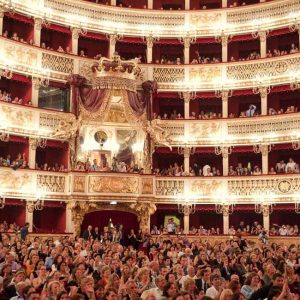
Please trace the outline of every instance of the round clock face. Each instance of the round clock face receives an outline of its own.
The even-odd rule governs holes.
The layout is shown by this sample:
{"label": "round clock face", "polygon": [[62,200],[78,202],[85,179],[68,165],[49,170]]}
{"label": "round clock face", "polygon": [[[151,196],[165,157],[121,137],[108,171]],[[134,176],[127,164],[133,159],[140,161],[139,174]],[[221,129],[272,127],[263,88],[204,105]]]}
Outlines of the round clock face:
{"label": "round clock face", "polygon": [[104,131],[97,131],[94,135],[95,140],[97,143],[104,144],[107,140],[108,136],[107,135]]}
{"label": "round clock face", "polygon": [[278,185],[278,190],[282,193],[288,193],[291,189],[291,185],[290,181],[286,180],[283,180],[279,182]]}

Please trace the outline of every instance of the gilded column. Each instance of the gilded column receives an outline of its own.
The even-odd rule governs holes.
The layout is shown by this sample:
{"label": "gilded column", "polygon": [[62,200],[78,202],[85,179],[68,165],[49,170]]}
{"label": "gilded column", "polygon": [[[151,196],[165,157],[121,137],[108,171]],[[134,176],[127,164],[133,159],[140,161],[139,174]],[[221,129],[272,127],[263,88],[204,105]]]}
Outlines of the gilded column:
{"label": "gilded column", "polygon": [[153,61],[153,51],[154,39],[153,35],[148,35],[150,36],[146,37],[147,49],[147,63],[152,63]]}
{"label": "gilded column", "polygon": [[78,55],[78,42],[80,33],[80,29],[76,28],[73,28],[71,29],[72,33],[72,52],[74,55]]}
{"label": "gilded column", "polygon": [[265,144],[260,146],[261,147],[262,163],[262,173],[264,174],[268,174],[269,168],[268,161],[269,145]]}
{"label": "gilded column", "polygon": [[111,0],[110,2],[112,6],[116,6],[117,2],[117,0]]}
{"label": "gilded column", "polygon": [[35,77],[32,77],[32,83],[31,96],[31,100],[32,106],[37,107],[38,107],[39,90],[40,86],[39,80]]}
{"label": "gilded column", "polygon": [[111,34],[109,37],[109,55],[111,59],[115,53],[115,51],[116,43],[118,38],[117,34]]}
{"label": "gilded column", "polygon": [[190,93],[188,92],[183,92],[184,108],[184,117],[185,119],[189,119],[190,117]]}
{"label": "gilded column", "polygon": [[66,219],[65,232],[68,233],[75,233],[75,228],[74,223],[72,217],[72,206],[73,204],[68,203],[66,207]]}
{"label": "gilded column", "polygon": [[149,233],[150,231],[150,218],[152,214],[156,211],[156,205],[153,203],[137,203],[132,205],[131,204],[131,209],[135,210],[138,218],[140,229],[143,231],[141,232]]}
{"label": "gilded column", "polygon": [[223,215],[223,234],[228,234],[229,230],[229,208],[228,206],[228,210],[226,206],[224,206]]}
{"label": "gilded column", "polygon": [[185,10],[190,10],[190,0],[185,0]]}
{"label": "gilded column", "polygon": [[190,62],[190,46],[191,44],[194,40],[188,35],[186,35],[186,36],[182,38],[182,40],[184,47],[184,64],[189,64]]}
{"label": "gilded column", "polygon": [[189,230],[190,226],[189,224],[190,218],[189,219],[190,215],[189,213],[184,213],[184,234],[189,234]]}
{"label": "gilded column", "polygon": [[222,8],[227,8],[227,0],[222,0]]}
{"label": "gilded column", "polygon": [[41,43],[41,38],[42,22],[43,22],[41,18],[34,18],[34,45],[40,47]]}
{"label": "gilded column", "polygon": [[264,229],[268,231],[270,228],[270,207],[267,203],[265,206],[264,204],[262,208],[263,220],[263,225]]}
{"label": "gilded column", "polygon": [[265,58],[266,57],[267,49],[267,35],[268,35],[267,31],[260,31],[259,30],[258,35],[260,39],[260,54],[261,58]]}
{"label": "gilded column", "polygon": [[4,34],[3,33],[3,24],[4,12],[3,8],[0,8],[0,35]]}
{"label": "gilded column", "polygon": [[29,225],[29,232],[32,232],[33,226],[33,215],[34,209],[32,208],[32,204],[30,200],[26,200],[25,216],[25,220],[26,224],[28,221]]}
{"label": "gilded column", "polygon": [[228,118],[228,103],[229,91],[224,90],[223,92],[222,90],[222,117],[224,118]]}
{"label": "gilded column", "polygon": [[147,3],[148,10],[149,9],[153,9],[153,0],[148,0]]}
{"label": "gilded column", "polygon": [[228,39],[229,39],[228,35],[223,32],[222,33],[220,37],[220,39],[222,47],[222,62],[227,62],[228,60]]}
{"label": "gilded column", "polygon": [[260,86],[259,91],[261,98],[261,114],[263,115],[267,115],[267,109],[268,93],[268,87],[261,87]]}
{"label": "gilded column", "polygon": [[184,172],[187,174],[189,174],[190,164],[190,160],[191,148],[187,147],[184,147]]}
{"label": "gilded column", "polygon": [[222,152],[222,156],[223,172],[223,176],[228,176],[229,166],[229,155],[228,151],[229,151],[228,147],[224,146]]}
{"label": "gilded column", "polygon": [[37,140],[34,138],[29,138],[29,149],[28,164],[30,169],[35,169],[36,161],[36,154],[37,144]]}

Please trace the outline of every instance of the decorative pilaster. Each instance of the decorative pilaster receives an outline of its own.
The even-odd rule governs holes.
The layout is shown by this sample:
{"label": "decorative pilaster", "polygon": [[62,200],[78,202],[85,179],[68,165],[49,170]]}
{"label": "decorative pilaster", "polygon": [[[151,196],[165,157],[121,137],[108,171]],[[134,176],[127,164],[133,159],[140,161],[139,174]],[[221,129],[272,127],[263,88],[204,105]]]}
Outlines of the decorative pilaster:
{"label": "decorative pilaster", "polygon": [[231,37],[222,30],[221,35],[216,37],[217,42],[220,42],[222,46],[222,62],[227,62],[228,60],[228,44],[231,38]]}
{"label": "decorative pilaster", "polygon": [[260,91],[261,99],[261,114],[263,115],[267,115],[267,104],[269,89],[268,87],[261,87],[259,91]]}
{"label": "decorative pilaster", "polygon": [[43,21],[41,18],[34,18],[34,45],[40,47],[41,43],[41,33]]}
{"label": "decorative pilaster", "polygon": [[190,161],[191,149],[190,147],[184,147],[184,152],[183,150],[184,158],[184,170],[185,174],[189,174],[190,165]]}
{"label": "decorative pilaster", "polygon": [[183,92],[182,95],[182,97],[184,101],[184,117],[185,119],[189,119],[190,117],[190,103],[191,97],[190,92]]}
{"label": "decorative pilaster", "polygon": [[109,54],[111,59],[114,56],[115,52],[116,43],[118,39],[119,39],[117,34],[111,34],[109,37]]}
{"label": "decorative pilaster", "polygon": [[37,107],[38,107],[39,90],[40,86],[40,82],[38,78],[34,77],[32,77],[32,83],[31,96],[31,100],[32,106]]}
{"label": "decorative pilaster", "polygon": [[29,225],[29,232],[32,232],[33,226],[33,214],[34,210],[31,209],[31,200],[26,200],[25,216],[25,220],[26,224],[28,221]]}
{"label": "decorative pilaster", "polygon": [[228,90],[224,90],[221,92],[222,102],[222,117],[224,118],[228,118],[228,104],[229,92]]}
{"label": "decorative pilaster", "polygon": [[190,229],[189,220],[190,215],[189,213],[185,213],[184,216],[184,234],[189,234],[189,227]]}
{"label": "decorative pilaster", "polygon": [[2,8],[0,8],[0,35],[4,34],[3,33],[3,23],[4,13],[4,9]]}
{"label": "decorative pilaster", "polygon": [[258,34],[258,36],[260,40],[260,54],[261,58],[265,58],[266,57],[267,49],[267,37],[269,33],[268,31],[259,31]]}
{"label": "decorative pilaster", "polygon": [[222,152],[222,156],[223,172],[223,176],[228,176],[229,166],[229,162],[228,147],[224,147],[224,151]]}
{"label": "decorative pilaster", "polygon": [[228,6],[227,1],[227,0],[222,0],[222,8],[227,8],[227,4]]}
{"label": "decorative pilaster", "polygon": [[72,217],[72,209],[73,203],[69,202],[66,207],[66,219],[65,232],[68,233],[75,233],[75,228],[74,223]]}
{"label": "decorative pilaster", "polygon": [[190,45],[193,43],[195,43],[196,39],[190,36],[188,32],[185,36],[179,39],[180,41],[184,46],[184,64],[189,64],[190,62]]}
{"label": "decorative pilaster", "polygon": [[131,208],[135,210],[137,214],[138,219],[140,228],[144,233],[150,233],[150,218],[152,214],[156,211],[156,205],[153,203],[138,203],[131,205]]}
{"label": "decorative pilaster", "polygon": [[78,55],[78,42],[81,30],[78,28],[73,28],[71,29],[72,33],[72,52],[74,55]]}
{"label": "decorative pilaster", "polygon": [[30,169],[35,169],[36,161],[36,154],[37,144],[37,140],[34,138],[29,138],[29,151],[28,164]]}
{"label": "decorative pilaster", "polygon": [[112,6],[116,6],[117,2],[117,0],[111,0],[110,2]]}
{"label": "decorative pilaster", "polygon": [[153,9],[153,0],[148,0],[147,3],[148,10],[149,9]]}
{"label": "decorative pilaster", "polygon": [[266,204],[264,205],[262,205],[261,208],[262,211],[261,212],[263,215],[263,225],[264,229],[268,231],[270,228],[270,205]]}
{"label": "decorative pilaster", "polygon": [[190,0],[185,0],[185,10],[190,10]]}
{"label": "decorative pilaster", "polygon": [[268,166],[268,158],[269,148],[270,146],[266,144],[267,145],[261,145],[262,164],[262,173],[264,174],[268,174],[269,167]]}
{"label": "decorative pilaster", "polygon": [[146,37],[147,49],[147,63],[152,63],[153,61],[153,47],[155,39],[153,36],[154,35],[148,35],[150,36]]}

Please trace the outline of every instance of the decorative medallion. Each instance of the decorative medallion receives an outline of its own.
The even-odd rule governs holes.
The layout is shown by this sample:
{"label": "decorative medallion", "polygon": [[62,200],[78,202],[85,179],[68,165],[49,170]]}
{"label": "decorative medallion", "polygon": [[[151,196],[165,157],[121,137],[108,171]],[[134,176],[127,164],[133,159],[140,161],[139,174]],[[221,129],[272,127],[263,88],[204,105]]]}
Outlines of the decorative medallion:
{"label": "decorative medallion", "polygon": [[282,193],[287,193],[291,191],[292,186],[290,181],[286,180],[281,180],[280,182],[279,180],[278,186],[278,190]]}

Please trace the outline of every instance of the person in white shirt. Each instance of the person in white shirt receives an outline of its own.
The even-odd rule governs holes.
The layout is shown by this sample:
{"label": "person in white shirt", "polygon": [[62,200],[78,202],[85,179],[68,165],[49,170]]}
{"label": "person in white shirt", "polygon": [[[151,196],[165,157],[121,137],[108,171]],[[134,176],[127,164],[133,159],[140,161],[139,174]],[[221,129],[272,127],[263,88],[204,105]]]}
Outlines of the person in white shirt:
{"label": "person in white shirt", "polygon": [[284,173],[286,169],[286,165],[282,159],[279,163],[277,163],[275,168],[278,174],[279,173]]}
{"label": "person in white shirt", "polygon": [[246,111],[246,116],[249,117],[251,117],[255,115],[256,110],[256,106],[252,104],[248,107],[250,108]]}
{"label": "person in white shirt", "polygon": [[211,280],[212,286],[206,290],[206,296],[211,297],[213,299],[217,299],[220,295],[222,291],[221,284],[221,278],[218,274],[214,274],[211,276]]}
{"label": "person in white shirt", "polygon": [[288,230],[287,230],[285,225],[281,225],[283,226],[279,229],[279,234],[280,236],[284,236],[288,235]]}
{"label": "person in white shirt", "polygon": [[164,299],[163,295],[163,291],[165,284],[166,286],[166,281],[164,277],[161,275],[160,275],[156,277],[155,282],[156,287],[154,288],[149,289],[144,291],[141,295],[141,299],[144,300],[146,299],[149,294],[154,295],[156,300],[162,300]]}
{"label": "person in white shirt", "polygon": [[194,280],[198,278],[195,275],[195,270],[193,266],[189,266],[187,269],[187,272],[188,274],[184,276],[179,280],[179,284],[183,287],[187,279],[194,279]]}
{"label": "person in white shirt", "polygon": [[289,160],[287,164],[286,165],[285,171],[287,174],[289,169],[291,172],[288,173],[290,173],[292,172],[293,173],[295,172],[296,164],[291,157],[290,159],[289,157]]}

